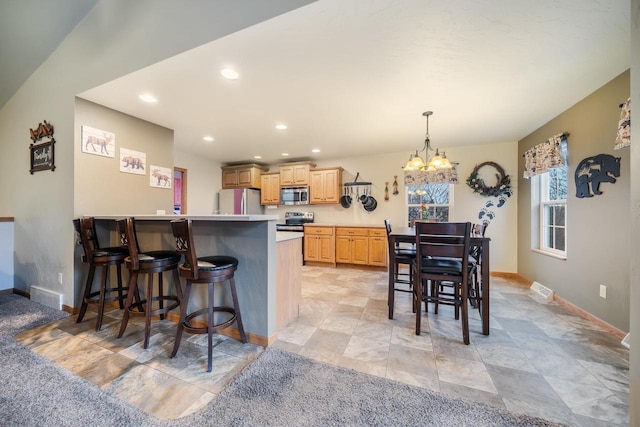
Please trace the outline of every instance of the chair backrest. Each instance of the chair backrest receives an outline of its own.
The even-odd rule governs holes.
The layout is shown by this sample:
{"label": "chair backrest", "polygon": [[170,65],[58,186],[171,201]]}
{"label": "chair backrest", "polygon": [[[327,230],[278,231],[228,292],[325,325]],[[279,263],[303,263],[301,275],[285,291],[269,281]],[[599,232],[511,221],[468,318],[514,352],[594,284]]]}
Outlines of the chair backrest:
{"label": "chair backrest", "polygon": [[[129,257],[131,262],[130,265],[131,270],[139,270],[139,260],[140,252],[138,243],[134,217],[130,217],[123,220],[118,220],[117,225],[118,231],[121,236],[121,243],[126,243],[129,253]],[[124,228],[124,237],[122,237],[122,228]]]}
{"label": "chair backrest", "polygon": [[198,263],[194,243],[191,220],[183,219],[179,219],[170,221],[173,234],[176,241],[176,250],[185,257],[185,267],[190,268],[192,278],[198,280]]}
{"label": "chair backrest", "polygon": [[444,223],[416,221],[416,239],[418,262],[427,257],[442,258],[456,258],[462,262],[462,273],[466,272],[468,267],[468,257],[470,246],[471,222],[461,223],[442,222]]}
{"label": "chair backrest", "polygon": [[384,222],[386,230],[387,237],[389,237],[389,234],[392,232],[391,223],[389,219],[384,219]]}
{"label": "chair backrest", "polygon": [[79,236],[81,245],[82,245],[86,262],[93,263],[93,251],[100,248],[95,226],[94,217],[82,217],[82,218],[74,220],[74,226]]}

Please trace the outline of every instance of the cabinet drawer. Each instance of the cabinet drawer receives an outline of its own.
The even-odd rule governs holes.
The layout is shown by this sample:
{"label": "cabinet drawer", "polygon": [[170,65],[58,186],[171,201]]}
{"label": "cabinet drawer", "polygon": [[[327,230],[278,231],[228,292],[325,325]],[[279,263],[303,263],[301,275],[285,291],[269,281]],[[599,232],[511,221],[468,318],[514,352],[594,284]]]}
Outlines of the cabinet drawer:
{"label": "cabinet drawer", "polygon": [[340,227],[336,228],[336,235],[339,236],[368,236],[368,229],[364,228],[351,228]]}
{"label": "cabinet drawer", "polygon": [[331,227],[318,227],[313,226],[309,227],[305,227],[304,229],[304,233],[310,235],[333,235],[334,233],[333,228]]}
{"label": "cabinet drawer", "polygon": [[374,237],[386,237],[386,230],[384,229],[369,229],[369,236]]}

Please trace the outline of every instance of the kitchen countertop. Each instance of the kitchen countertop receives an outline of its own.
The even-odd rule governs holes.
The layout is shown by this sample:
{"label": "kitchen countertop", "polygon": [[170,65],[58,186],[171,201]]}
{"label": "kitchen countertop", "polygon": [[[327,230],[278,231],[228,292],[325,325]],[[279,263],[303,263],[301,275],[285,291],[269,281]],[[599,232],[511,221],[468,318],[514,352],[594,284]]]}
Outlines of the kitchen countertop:
{"label": "kitchen countertop", "polygon": [[217,215],[98,215],[94,217],[97,219],[101,219],[114,220],[129,217],[134,217],[138,220],[165,220],[163,221],[185,218],[192,220],[203,221],[239,221],[244,222],[267,221],[279,220],[278,215]]}
{"label": "kitchen countertop", "polygon": [[341,224],[323,223],[319,223],[316,222],[305,224],[305,227],[310,227],[314,226],[327,227],[362,228],[385,228],[384,224],[380,225],[376,224]]}

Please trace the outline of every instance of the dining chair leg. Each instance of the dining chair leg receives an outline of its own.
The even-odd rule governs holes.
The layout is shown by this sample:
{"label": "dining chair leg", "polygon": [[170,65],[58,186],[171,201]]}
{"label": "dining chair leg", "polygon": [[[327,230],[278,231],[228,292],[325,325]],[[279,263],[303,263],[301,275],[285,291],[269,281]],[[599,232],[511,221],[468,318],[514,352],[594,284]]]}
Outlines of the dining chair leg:
{"label": "dining chair leg", "polygon": [[122,310],[124,307],[123,283],[122,280],[122,270],[121,265],[119,262],[116,266],[117,274],[117,288],[118,298],[119,308]]}
{"label": "dining chair leg", "polygon": [[207,326],[208,346],[208,351],[207,372],[212,372],[212,358],[213,340],[213,336],[214,296],[214,283],[212,282],[208,284],[208,322]]}
{"label": "dining chair leg", "polygon": [[469,345],[470,342],[469,333],[468,307],[467,300],[467,294],[466,287],[462,286],[461,289],[461,297],[462,305],[461,303],[462,326],[463,338],[464,344]]}
{"label": "dining chair leg", "polygon": [[[422,308],[421,310],[422,302],[421,304],[422,298],[422,283],[415,283],[414,287],[416,315],[416,335],[421,335],[421,316]],[[418,281],[418,279],[415,280]]]}
{"label": "dining chair leg", "polygon": [[92,263],[90,266],[83,297],[81,304],[81,307],[76,323],[80,323],[86,313],[88,305],[87,301],[91,292],[92,285],[93,279],[95,272],[95,265]]}
{"label": "dining chair leg", "polygon": [[[159,305],[159,309],[162,310],[164,307],[164,302],[163,281],[163,272],[161,272],[157,275],[159,276],[158,291],[159,298],[158,301]],[[160,320],[164,320],[167,316],[161,310],[160,314]]]}
{"label": "dining chair leg", "polygon": [[143,348],[147,349],[149,344],[151,323],[152,304],[153,286],[153,273],[148,273],[147,285],[146,290],[146,300],[147,302],[145,312],[145,326]]}

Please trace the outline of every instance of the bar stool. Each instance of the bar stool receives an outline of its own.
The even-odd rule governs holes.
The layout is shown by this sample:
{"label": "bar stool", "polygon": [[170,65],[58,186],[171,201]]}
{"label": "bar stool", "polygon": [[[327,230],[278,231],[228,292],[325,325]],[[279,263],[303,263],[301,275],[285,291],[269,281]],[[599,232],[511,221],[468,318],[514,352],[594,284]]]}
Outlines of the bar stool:
{"label": "bar stool", "polygon": [[[135,226],[135,219],[131,217],[117,222],[124,227],[129,254],[125,261],[126,265],[130,272],[129,292],[120,329],[117,338],[123,337],[130,316],[145,316],[145,328],[143,348],[147,348],[149,343],[151,320],[151,316],[160,315],[160,319],[164,320],[166,313],[180,306],[182,299],[182,291],[177,269],[182,255],[174,251],[163,250],[140,252]],[[164,295],[163,288],[163,277],[162,272],[172,271],[177,295]],[[134,296],[138,294],[137,278],[141,274],[147,274],[147,284],[144,299],[133,302]],[[153,277],[154,273],[158,273],[158,295],[153,297],[154,282]],[[152,306],[153,302],[158,302],[159,308],[154,310]],[[168,306],[164,306],[165,301],[171,302]]]}
{"label": "bar stool", "polygon": [[[180,320],[178,325],[174,347],[171,357],[176,357],[180,344],[183,330],[195,334],[208,334],[208,365],[207,372],[211,372],[212,366],[213,332],[229,327],[235,320],[243,343],[248,341],[244,330],[235,286],[234,273],[237,269],[238,262],[236,258],[228,256],[210,256],[198,258],[195,251],[191,221],[183,219],[171,221],[171,226],[176,242],[177,251],[185,256],[185,262],[179,268],[180,276],[186,278],[186,286],[180,310]],[[193,283],[208,283],[208,307],[187,314],[189,297]],[[214,306],[214,284],[223,282],[228,279],[234,307]],[[207,327],[195,327],[191,322],[194,318],[207,314]],[[229,315],[225,321],[214,324],[214,312],[223,312]]]}
{"label": "bar stool", "polygon": [[[127,248],[122,246],[101,248],[99,242],[93,217],[85,217],[78,219],[74,219],[73,223],[83,249],[82,261],[89,264],[89,271],[82,300],[80,311],[76,322],[81,323],[90,304],[98,306],[98,313],[95,330],[99,331],[102,325],[105,303],[118,301],[121,310],[126,296],[123,291],[128,291],[129,287],[122,287],[122,281],[121,266],[128,254]],[[109,271],[111,266],[116,266],[117,272],[117,287],[111,287],[107,285]],[[92,291],[95,273],[97,267],[102,268],[101,282],[99,290]],[[118,230],[119,235],[123,230]]]}

